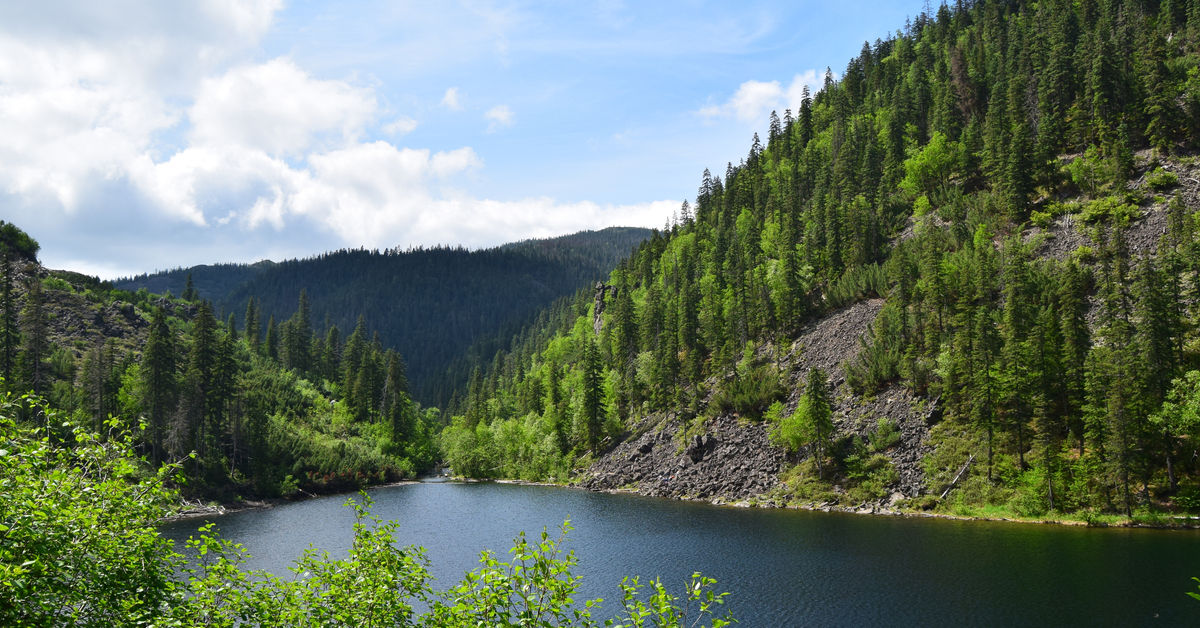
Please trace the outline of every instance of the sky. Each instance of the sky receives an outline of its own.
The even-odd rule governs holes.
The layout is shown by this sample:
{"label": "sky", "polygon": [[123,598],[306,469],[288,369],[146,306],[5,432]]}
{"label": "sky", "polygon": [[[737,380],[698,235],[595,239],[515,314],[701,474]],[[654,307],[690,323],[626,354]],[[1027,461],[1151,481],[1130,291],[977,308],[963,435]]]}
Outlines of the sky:
{"label": "sky", "polygon": [[827,67],[837,76],[864,44],[893,34],[926,5],[925,1],[623,2],[615,0],[544,2],[198,0],[187,2],[45,0],[0,3],[0,216],[39,240],[44,265],[110,278],[198,264],[304,257],[342,248],[390,249],[445,244],[476,248],[615,225],[661,227],[685,200],[693,199],[705,167],[718,174],[747,154],[754,132],[765,133],[770,111],[796,107],[803,85],[819,87]]}

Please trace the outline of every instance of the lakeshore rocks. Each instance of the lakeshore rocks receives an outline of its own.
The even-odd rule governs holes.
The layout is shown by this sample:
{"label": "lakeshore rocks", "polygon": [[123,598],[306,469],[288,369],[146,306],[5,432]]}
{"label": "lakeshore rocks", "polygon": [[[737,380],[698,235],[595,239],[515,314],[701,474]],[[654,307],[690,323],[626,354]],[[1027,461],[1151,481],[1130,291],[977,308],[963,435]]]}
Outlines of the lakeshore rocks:
{"label": "lakeshore rocks", "polygon": [[651,496],[731,502],[749,499],[767,492],[776,486],[785,458],[783,450],[769,445],[766,424],[740,421],[730,415],[706,420],[703,433],[685,438],[682,445],[676,435],[684,425],[679,419],[671,416],[636,437],[625,440],[594,464],[580,485],[591,490],[633,489],[642,494]]}

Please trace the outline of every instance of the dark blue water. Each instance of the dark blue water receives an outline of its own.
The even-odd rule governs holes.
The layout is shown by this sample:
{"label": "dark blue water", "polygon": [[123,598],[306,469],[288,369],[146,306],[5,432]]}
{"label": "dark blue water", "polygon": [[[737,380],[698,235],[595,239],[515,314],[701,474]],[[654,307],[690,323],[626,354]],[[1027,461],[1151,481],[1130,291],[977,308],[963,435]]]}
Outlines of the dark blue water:
{"label": "dark blue water", "polygon": [[[372,490],[376,515],[400,522],[398,542],[426,547],[438,589],[446,587],[474,568],[481,548],[506,553],[521,530],[532,536],[569,518],[574,529],[567,541],[580,560],[575,573],[585,576],[581,598],[606,597],[605,607],[614,615],[619,605],[616,586],[624,575],[663,578],[678,595],[693,570],[718,579],[718,590],[731,592],[730,607],[745,626],[1075,626],[1200,626],[1200,603],[1184,595],[1196,587],[1191,577],[1200,574],[1200,532],[1077,528],[998,523],[933,520],[723,507],[626,495],[598,494],[564,488],[491,484],[423,483]],[[340,495],[216,518],[222,536],[244,545],[254,556],[247,566],[286,575],[288,567],[309,544],[343,557],[352,537],[353,513]],[[201,523],[191,520],[166,527],[167,536],[183,539]]]}

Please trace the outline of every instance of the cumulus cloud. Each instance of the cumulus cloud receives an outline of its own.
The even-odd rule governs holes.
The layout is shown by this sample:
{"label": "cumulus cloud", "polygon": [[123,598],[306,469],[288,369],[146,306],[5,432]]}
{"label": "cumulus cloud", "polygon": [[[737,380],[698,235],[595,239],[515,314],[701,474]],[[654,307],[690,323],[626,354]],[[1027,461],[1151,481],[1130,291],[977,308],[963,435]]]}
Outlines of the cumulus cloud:
{"label": "cumulus cloud", "polygon": [[273,155],[295,155],[308,149],[316,141],[343,143],[357,139],[376,113],[376,100],[371,90],[352,86],[342,81],[314,79],[288,59],[278,58],[262,64],[237,67],[217,77],[202,81],[198,97],[188,113],[191,123],[190,141],[194,145],[233,145],[256,148]]}
{"label": "cumulus cloud", "polygon": [[463,107],[460,101],[459,91],[457,87],[450,87],[445,92],[441,101],[441,105],[452,110],[461,110]]}
{"label": "cumulus cloud", "polygon": [[514,122],[514,114],[508,106],[504,105],[498,105],[485,112],[484,117],[489,121],[488,132],[493,132],[499,129],[512,126]]}
{"label": "cumulus cloud", "polygon": [[251,45],[264,33],[280,3],[276,0],[252,2],[214,1],[179,4],[80,3],[49,0],[32,9],[23,3],[0,3],[0,138],[0,189],[11,195],[59,206],[71,214],[79,207],[85,190],[96,182],[126,176],[131,165],[158,149],[157,137],[185,119],[178,102],[192,98],[197,81]]}
{"label": "cumulus cloud", "polygon": [[744,122],[757,123],[765,120],[770,111],[786,109],[797,110],[802,102],[803,89],[807,86],[813,95],[823,85],[823,75],[819,75],[816,70],[811,69],[794,76],[790,84],[784,86],[778,81],[767,82],[752,80],[743,82],[727,102],[702,108],[698,113],[707,118],[728,117],[732,116]]}
{"label": "cumulus cloud", "polygon": [[[415,130],[418,121],[403,115],[384,121],[375,89],[352,78],[318,77],[287,56],[255,62],[256,46],[270,26],[280,1],[211,0],[175,6],[75,3],[47,0],[39,13],[0,3],[0,214],[20,224],[38,225],[46,257],[107,276],[206,261],[304,255],[339,246],[383,247],[447,243],[480,246],[613,225],[660,226],[677,206],[677,200],[614,206],[543,198],[483,200],[461,189],[485,164],[469,145],[441,151],[398,146],[394,139]],[[513,125],[516,117],[509,107],[500,104],[484,113],[489,132]],[[462,110],[461,93],[451,86],[440,101],[446,108]],[[56,254],[43,234],[52,229],[66,251]]]}

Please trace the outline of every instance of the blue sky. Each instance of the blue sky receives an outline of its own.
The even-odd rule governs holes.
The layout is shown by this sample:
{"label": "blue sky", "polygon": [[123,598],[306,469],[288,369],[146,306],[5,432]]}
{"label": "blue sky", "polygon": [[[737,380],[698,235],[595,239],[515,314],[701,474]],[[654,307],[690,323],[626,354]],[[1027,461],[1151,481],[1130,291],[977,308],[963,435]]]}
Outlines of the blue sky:
{"label": "blue sky", "polygon": [[747,152],[753,132],[765,130],[769,111],[794,106],[803,84],[818,85],[827,65],[838,74],[865,42],[889,36],[923,8],[924,2],[381,2],[366,0],[342,3],[214,0],[185,3],[45,1],[31,6],[0,5],[0,214],[41,241],[44,264],[110,277],[192,264],[304,256],[339,248],[458,244],[476,247],[613,225],[661,226],[683,199],[693,197],[704,167],[719,173]]}

